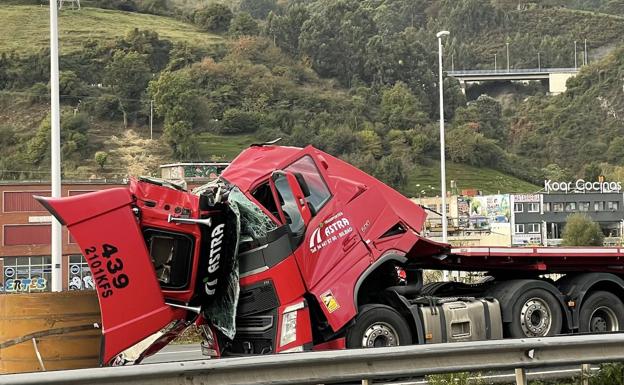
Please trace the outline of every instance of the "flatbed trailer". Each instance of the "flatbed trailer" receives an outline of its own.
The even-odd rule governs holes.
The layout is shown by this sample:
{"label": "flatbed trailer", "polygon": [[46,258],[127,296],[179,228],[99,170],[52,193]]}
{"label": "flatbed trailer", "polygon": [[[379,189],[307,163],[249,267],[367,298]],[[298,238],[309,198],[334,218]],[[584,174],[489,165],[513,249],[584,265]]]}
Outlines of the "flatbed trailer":
{"label": "flatbed trailer", "polygon": [[436,260],[431,264],[437,268],[448,268],[453,270],[472,271],[480,269],[484,271],[490,271],[507,270],[533,272],[564,273],[593,271],[594,272],[610,272],[618,274],[624,273],[624,247],[451,247],[447,257],[443,260]]}

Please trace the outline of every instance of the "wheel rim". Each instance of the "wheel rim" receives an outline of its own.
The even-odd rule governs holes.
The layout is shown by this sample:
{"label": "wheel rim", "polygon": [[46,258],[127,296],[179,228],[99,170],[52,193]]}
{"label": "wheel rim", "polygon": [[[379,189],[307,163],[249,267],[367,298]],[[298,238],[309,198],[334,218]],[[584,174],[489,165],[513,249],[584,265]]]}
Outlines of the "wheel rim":
{"label": "wheel rim", "polygon": [[548,304],[542,298],[532,298],[526,301],[522,307],[520,317],[521,326],[522,330],[527,337],[533,337],[546,336],[550,331],[552,324],[552,313]]}
{"label": "wheel rim", "polygon": [[600,332],[619,331],[619,322],[615,313],[611,308],[605,306],[601,306],[593,311],[590,317],[589,324],[589,328],[588,328],[590,332]]}
{"label": "wheel rim", "polygon": [[369,348],[376,347],[399,346],[399,339],[398,334],[392,326],[384,322],[377,322],[368,327],[365,331],[362,340],[362,347]]}

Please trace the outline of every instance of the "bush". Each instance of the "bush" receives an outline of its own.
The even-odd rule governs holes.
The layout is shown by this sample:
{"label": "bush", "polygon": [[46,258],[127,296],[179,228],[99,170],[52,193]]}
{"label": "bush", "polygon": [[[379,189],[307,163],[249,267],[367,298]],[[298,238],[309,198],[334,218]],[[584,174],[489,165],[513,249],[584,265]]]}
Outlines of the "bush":
{"label": "bush", "polygon": [[591,220],[586,214],[580,213],[576,213],[568,216],[563,232],[563,240],[562,244],[565,246],[603,246],[604,235],[599,224]]}
{"label": "bush", "polygon": [[233,14],[229,7],[218,3],[214,3],[202,9],[196,11],[193,17],[194,23],[206,31],[215,32],[225,32],[229,29]]}
{"label": "bush", "polygon": [[95,100],[88,103],[86,108],[94,115],[99,118],[111,120],[121,117],[121,108],[119,100],[116,96],[106,94],[98,97]]}
{"label": "bush", "polygon": [[232,108],[225,111],[223,115],[223,125],[222,132],[225,134],[232,134],[251,133],[257,131],[261,126],[263,118],[262,114],[255,112],[242,111],[237,109]]}
{"label": "bush", "polygon": [[238,37],[243,36],[249,36],[258,35],[260,30],[257,22],[247,13],[239,13],[232,21],[229,29],[229,33],[234,36]]}
{"label": "bush", "polygon": [[50,96],[50,91],[47,84],[39,82],[31,86],[28,90],[28,101],[32,104],[38,103],[42,103],[48,101]]}

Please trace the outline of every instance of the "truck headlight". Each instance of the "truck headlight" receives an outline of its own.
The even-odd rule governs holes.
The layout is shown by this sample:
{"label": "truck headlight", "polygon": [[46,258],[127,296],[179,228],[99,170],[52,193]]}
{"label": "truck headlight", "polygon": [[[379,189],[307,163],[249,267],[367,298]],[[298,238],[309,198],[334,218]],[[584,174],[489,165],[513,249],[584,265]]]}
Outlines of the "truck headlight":
{"label": "truck headlight", "polygon": [[297,317],[297,310],[286,313],[283,314],[281,327],[280,346],[284,346],[295,341],[296,339]]}

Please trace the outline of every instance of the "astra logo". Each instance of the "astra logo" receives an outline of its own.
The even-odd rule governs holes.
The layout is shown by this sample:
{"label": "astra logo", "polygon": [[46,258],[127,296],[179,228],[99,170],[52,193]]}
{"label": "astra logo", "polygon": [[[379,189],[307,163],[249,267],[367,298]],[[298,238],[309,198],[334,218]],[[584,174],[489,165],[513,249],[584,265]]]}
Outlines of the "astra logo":
{"label": "astra logo", "polygon": [[314,253],[343,237],[353,231],[350,222],[347,218],[343,217],[343,213],[341,211],[335,215],[320,223],[319,227],[312,232],[309,242],[309,247],[312,253]]}

